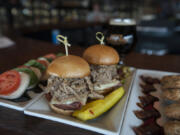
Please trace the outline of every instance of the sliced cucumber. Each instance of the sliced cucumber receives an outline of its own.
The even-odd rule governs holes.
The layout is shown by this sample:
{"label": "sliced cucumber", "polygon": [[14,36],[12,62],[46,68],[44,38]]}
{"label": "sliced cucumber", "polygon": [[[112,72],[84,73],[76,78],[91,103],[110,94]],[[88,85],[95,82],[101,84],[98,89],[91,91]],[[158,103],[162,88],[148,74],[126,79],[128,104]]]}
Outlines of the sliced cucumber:
{"label": "sliced cucumber", "polygon": [[42,75],[41,71],[37,68],[33,67],[29,67],[36,75],[38,77],[39,81],[40,79],[42,76]]}
{"label": "sliced cucumber", "polygon": [[23,72],[27,73],[30,77],[30,82],[28,88],[29,89],[34,88],[36,86],[39,81],[37,76],[36,75],[31,69],[27,68],[18,68],[14,69],[20,72]]}
{"label": "sliced cucumber", "polygon": [[43,59],[41,60],[45,59],[50,63],[54,60],[51,58],[40,57],[38,59],[40,60]]}
{"label": "sliced cucumber", "polygon": [[21,97],[28,87],[28,86],[30,82],[30,76],[27,74],[23,72],[20,72],[21,80],[19,87],[17,90],[10,94],[5,96],[6,95],[2,96],[2,94],[0,97],[7,99],[15,99]]}
{"label": "sliced cucumber", "polygon": [[35,60],[31,60],[29,61],[23,65],[35,67],[39,69],[41,69],[39,70],[43,73],[46,69],[46,67],[42,64],[38,62]]}
{"label": "sliced cucumber", "polygon": [[50,63],[54,60],[51,58],[46,58]]}
{"label": "sliced cucumber", "polygon": [[41,57],[39,58],[38,59],[38,60],[42,60],[46,62],[47,66],[48,65],[51,63],[46,59],[48,58]]}
{"label": "sliced cucumber", "polygon": [[62,53],[59,53],[55,56],[59,57],[60,56],[64,56],[66,54]]}

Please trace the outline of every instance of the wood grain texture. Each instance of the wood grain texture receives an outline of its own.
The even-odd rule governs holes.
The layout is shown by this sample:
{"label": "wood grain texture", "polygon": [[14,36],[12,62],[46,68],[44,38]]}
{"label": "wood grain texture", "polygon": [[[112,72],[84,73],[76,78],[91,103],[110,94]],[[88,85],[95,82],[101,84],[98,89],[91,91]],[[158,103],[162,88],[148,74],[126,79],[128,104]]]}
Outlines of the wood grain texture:
{"label": "wood grain texture", "polygon": [[[3,107],[0,106],[0,135],[26,135],[62,135],[60,134],[67,135],[93,135],[98,133],[93,132],[63,124],[43,119],[33,117],[24,115],[23,112],[21,112]],[[0,49],[0,73],[23,64],[27,61],[31,59],[35,59],[48,53],[53,53],[64,52],[64,49],[62,45],[56,46],[50,43],[30,39],[22,38],[15,38],[16,45],[12,47],[4,49]],[[126,58],[125,63],[130,66],[133,66],[138,68],[151,69],[159,70],[176,72],[180,72],[180,56],[171,55],[161,56],[152,56],[144,55],[136,53],[130,53]],[[84,49],[77,46],[73,45],[70,49],[70,54],[74,54],[76,55],[81,56]]]}

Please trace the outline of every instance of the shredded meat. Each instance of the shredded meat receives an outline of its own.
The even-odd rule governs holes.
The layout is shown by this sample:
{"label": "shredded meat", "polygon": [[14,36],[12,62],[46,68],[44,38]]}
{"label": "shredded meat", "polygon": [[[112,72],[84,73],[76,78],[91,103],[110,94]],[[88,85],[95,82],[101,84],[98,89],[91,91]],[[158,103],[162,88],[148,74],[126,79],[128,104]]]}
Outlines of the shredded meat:
{"label": "shredded meat", "polygon": [[50,77],[48,80],[48,82],[47,87],[39,86],[43,89],[48,93],[49,93],[52,95],[53,99],[55,99],[59,101],[59,103],[65,103],[66,101],[70,101],[74,102],[79,101],[83,104],[85,104],[88,97],[95,99],[103,98],[103,96],[93,91],[93,85],[89,77],[81,78],[65,78],[65,79],[58,77],[54,76],[50,76]]}
{"label": "shredded meat", "polygon": [[54,106],[56,106],[58,108],[66,110],[75,110],[80,109],[82,105],[81,104],[80,102],[75,102],[68,105],[64,104],[54,104]]}
{"label": "shredded meat", "polygon": [[104,84],[112,82],[112,80],[119,79],[118,71],[117,66],[118,65],[91,65],[91,74],[93,83],[96,85]]}

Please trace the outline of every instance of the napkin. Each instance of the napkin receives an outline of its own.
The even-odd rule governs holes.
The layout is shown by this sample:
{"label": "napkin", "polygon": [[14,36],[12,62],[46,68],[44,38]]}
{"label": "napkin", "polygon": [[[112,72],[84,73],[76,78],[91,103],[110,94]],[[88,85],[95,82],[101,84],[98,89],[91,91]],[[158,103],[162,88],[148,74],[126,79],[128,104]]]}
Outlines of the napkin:
{"label": "napkin", "polygon": [[14,42],[13,41],[6,37],[0,37],[0,50],[2,48],[6,48],[14,45],[16,43]]}

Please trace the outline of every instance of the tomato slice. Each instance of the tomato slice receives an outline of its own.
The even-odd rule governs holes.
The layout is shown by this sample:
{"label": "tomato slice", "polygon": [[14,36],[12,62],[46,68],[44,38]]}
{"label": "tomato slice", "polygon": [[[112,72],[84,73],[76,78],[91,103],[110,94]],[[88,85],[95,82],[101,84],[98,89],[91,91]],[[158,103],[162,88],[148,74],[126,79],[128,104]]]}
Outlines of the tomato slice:
{"label": "tomato slice", "polygon": [[53,54],[48,54],[43,57],[47,58],[50,58],[54,60],[56,57],[56,55],[52,53]]}
{"label": "tomato slice", "polygon": [[47,68],[48,66],[47,62],[44,60],[38,60],[36,61],[43,65]]}
{"label": "tomato slice", "polygon": [[5,72],[0,75],[0,94],[2,95],[6,95],[11,93],[15,91],[16,91],[20,84],[21,78],[20,74],[18,74],[20,73],[14,70],[10,70],[10,71]]}

